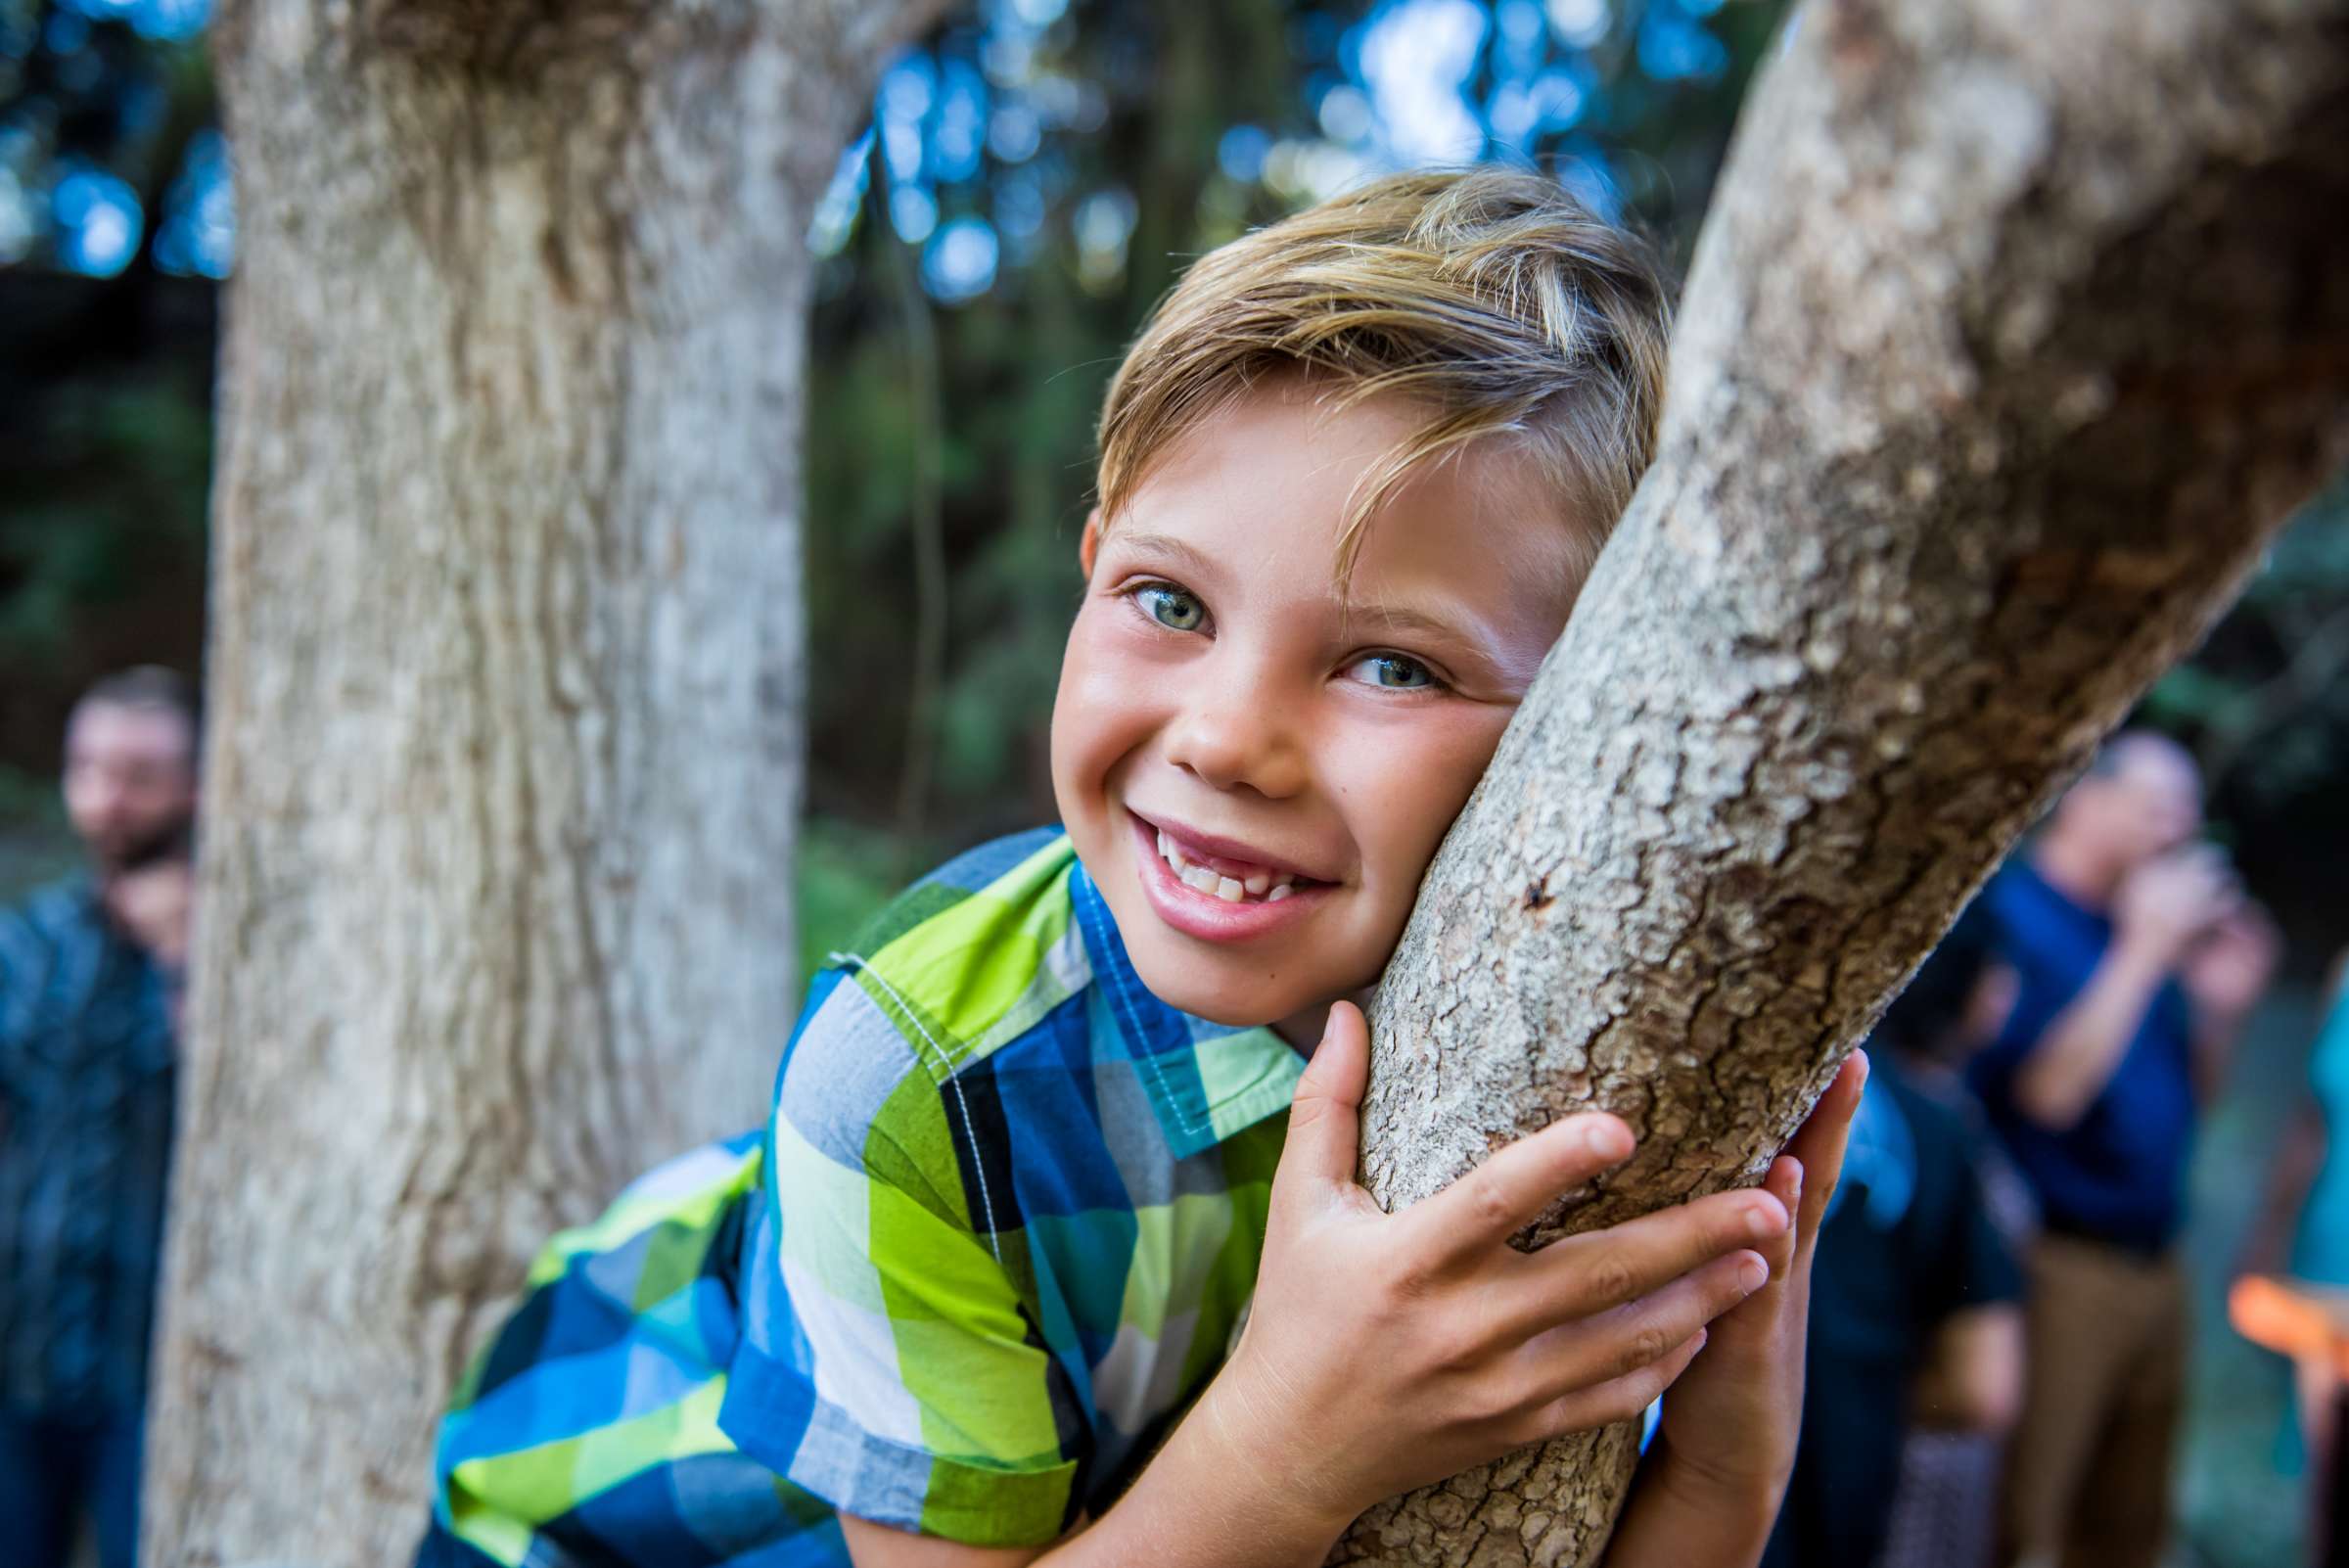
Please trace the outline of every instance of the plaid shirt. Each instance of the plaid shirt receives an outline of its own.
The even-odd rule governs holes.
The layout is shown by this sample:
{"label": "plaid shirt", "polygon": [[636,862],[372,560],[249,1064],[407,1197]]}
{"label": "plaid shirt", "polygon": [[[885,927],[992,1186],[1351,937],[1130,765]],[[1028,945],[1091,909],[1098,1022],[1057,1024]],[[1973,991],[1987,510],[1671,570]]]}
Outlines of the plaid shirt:
{"label": "plaid shirt", "polygon": [[1221,1362],[1256,1280],[1268,1192],[1302,1058],[1269,1030],[1231,1031],[1173,1010],[1141,987],[1104,904],[1062,835],[1047,830],[986,846],[913,886],[817,978],[784,1060],[766,1131],[692,1152],[643,1178],[592,1225],[558,1236],[531,1270],[528,1297],[465,1377],[440,1435],[435,1525],[422,1563],[762,1568],[848,1563],[835,1511],[978,1545],[1042,1544],[1110,1503],[1169,1423]]}
{"label": "plaid shirt", "polygon": [[171,1131],[173,1048],[165,979],[145,952],[113,930],[89,878],[79,877],[41,890],[19,910],[0,909],[0,1407],[23,1414],[91,1417],[96,1411],[136,1409],[143,1404]]}

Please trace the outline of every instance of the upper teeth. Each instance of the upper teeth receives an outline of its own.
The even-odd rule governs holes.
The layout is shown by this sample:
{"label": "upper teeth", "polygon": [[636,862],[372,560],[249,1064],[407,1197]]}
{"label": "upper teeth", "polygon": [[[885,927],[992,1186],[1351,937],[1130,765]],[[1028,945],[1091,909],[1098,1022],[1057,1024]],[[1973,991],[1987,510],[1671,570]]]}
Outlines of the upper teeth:
{"label": "upper teeth", "polygon": [[1157,843],[1159,852],[1182,882],[1199,891],[1228,901],[1277,901],[1293,895],[1293,876],[1259,870],[1242,880],[1222,875],[1209,867],[1190,862],[1164,831],[1160,831]]}

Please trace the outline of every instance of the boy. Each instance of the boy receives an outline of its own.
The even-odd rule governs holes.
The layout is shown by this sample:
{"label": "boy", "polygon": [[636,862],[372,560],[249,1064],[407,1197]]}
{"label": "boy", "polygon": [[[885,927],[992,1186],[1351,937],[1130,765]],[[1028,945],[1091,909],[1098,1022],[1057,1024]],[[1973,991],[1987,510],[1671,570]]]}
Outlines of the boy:
{"label": "boy", "polygon": [[1087,588],[1065,656],[1051,747],[1060,828],[982,848],[909,890],[812,983],[763,1134],[673,1161],[540,1259],[526,1301],[460,1388],[442,1437],[431,1564],[1014,1565],[1316,1563],[1352,1517],[1380,1499],[1549,1435],[1635,1415],[1691,1363],[1713,1319],[1715,1349],[1677,1389],[1609,1559],[1616,1568],[1751,1563],[1792,1461],[1808,1241],[1857,1093],[1853,1070],[1768,1182],[1521,1255],[1505,1239],[1559,1195],[1630,1153],[1629,1129],[1603,1113],[1569,1118],[1503,1150],[1448,1193],[1389,1218],[1352,1180],[1367,1044],[1355,997],[1387,962],[1437,845],[1482,770],[1649,454],[1659,398],[1667,304],[1643,251],[1538,176],[1485,170],[1384,180],[1242,239],[1202,260],[1160,307],[1108,392],[1099,499],[1079,546]]}

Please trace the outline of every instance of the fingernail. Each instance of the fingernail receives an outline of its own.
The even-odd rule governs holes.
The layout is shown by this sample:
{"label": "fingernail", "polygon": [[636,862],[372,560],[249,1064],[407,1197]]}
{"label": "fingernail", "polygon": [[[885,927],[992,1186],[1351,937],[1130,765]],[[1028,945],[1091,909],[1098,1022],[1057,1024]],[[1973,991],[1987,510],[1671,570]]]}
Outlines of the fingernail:
{"label": "fingernail", "polygon": [[1709,1328],[1700,1328],[1694,1336],[1695,1351],[1700,1353],[1709,1339]]}
{"label": "fingernail", "polygon": [[1749,1235],[1758,1240],[1775,1236],[1784,1228],[1785,1221],[1784,1215],[1769,1205],[1755,1204],[1748,1210],[1747,1224]]}
{"label": "fingernail", "polygon": [[1623,1159],[1630,1153],[1633,1141],[1627,1130],[1619,1123],[1610,1120],[1594,1122],[1585,1127],[1582,1142],[1591,1155],[1611,1162]]}
{"label": "fingernail", "polygon": [[1744,1291],[1750,1294],[1760,1289],[1768,1281],[1769,1269],[1766,1262],[1757,1255],[1747,1254],[1738,1267],[1737,1281]]}

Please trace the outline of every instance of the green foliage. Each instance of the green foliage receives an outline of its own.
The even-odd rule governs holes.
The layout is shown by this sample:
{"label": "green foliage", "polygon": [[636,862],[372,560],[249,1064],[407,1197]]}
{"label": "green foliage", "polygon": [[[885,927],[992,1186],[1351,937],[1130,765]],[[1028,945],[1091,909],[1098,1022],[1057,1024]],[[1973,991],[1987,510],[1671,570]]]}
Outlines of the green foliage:
{"label": "green foliage", "polygon": [[820,967],[827,953],[845,946],[864,924],[885,905],[909,877],[899,844],[890,837],[854,823],[817,814],[804,823],[795,872],[801,975],[803,982]]}
{"label": "green foliage", "polygon": [[2144,716],[2196,744],[2213,796],[2235,814],[2258,813],[2325,789],[2349,768],[2349,479],[2343,479],[2307,507],[2281,534],[2237,605],[2191,660],[2168,673],[2147,697]]}
{"label": "green foliage", "polygon": [[178,568],[201,563],[211,431],[207,408],[183,388],[153,379],[71,382],[48,393],[45,447],[15,503],[0,512],[0,659],[29,663],[62,660],[89,621],[115,613],[138,598],[162,559]]}
{"label": "green foliage", "polygon": [[0,905],[8,904],[32,888],[69,871],[78,861],[78,850],[69,832],[55,780],[0,764]]}
{"label": "green foliage", "polygon": [[[171,364],[139,367],[99,366],[38,388],[38,402],[18,402],[31,428],[10,432],[7,405],[15,395],[0,366],[0,435],[23,438],[0,441],[0,764],[50,775],[58,758],[65,715],[74,696],[98,675],[136,663],[162,663],[194,672],[202,648],[206,504],[211,432],[203,362]],[[14,804],[0,796],[0,831],[18,820]],[[0,293],[19,282],[0,272]]]}

